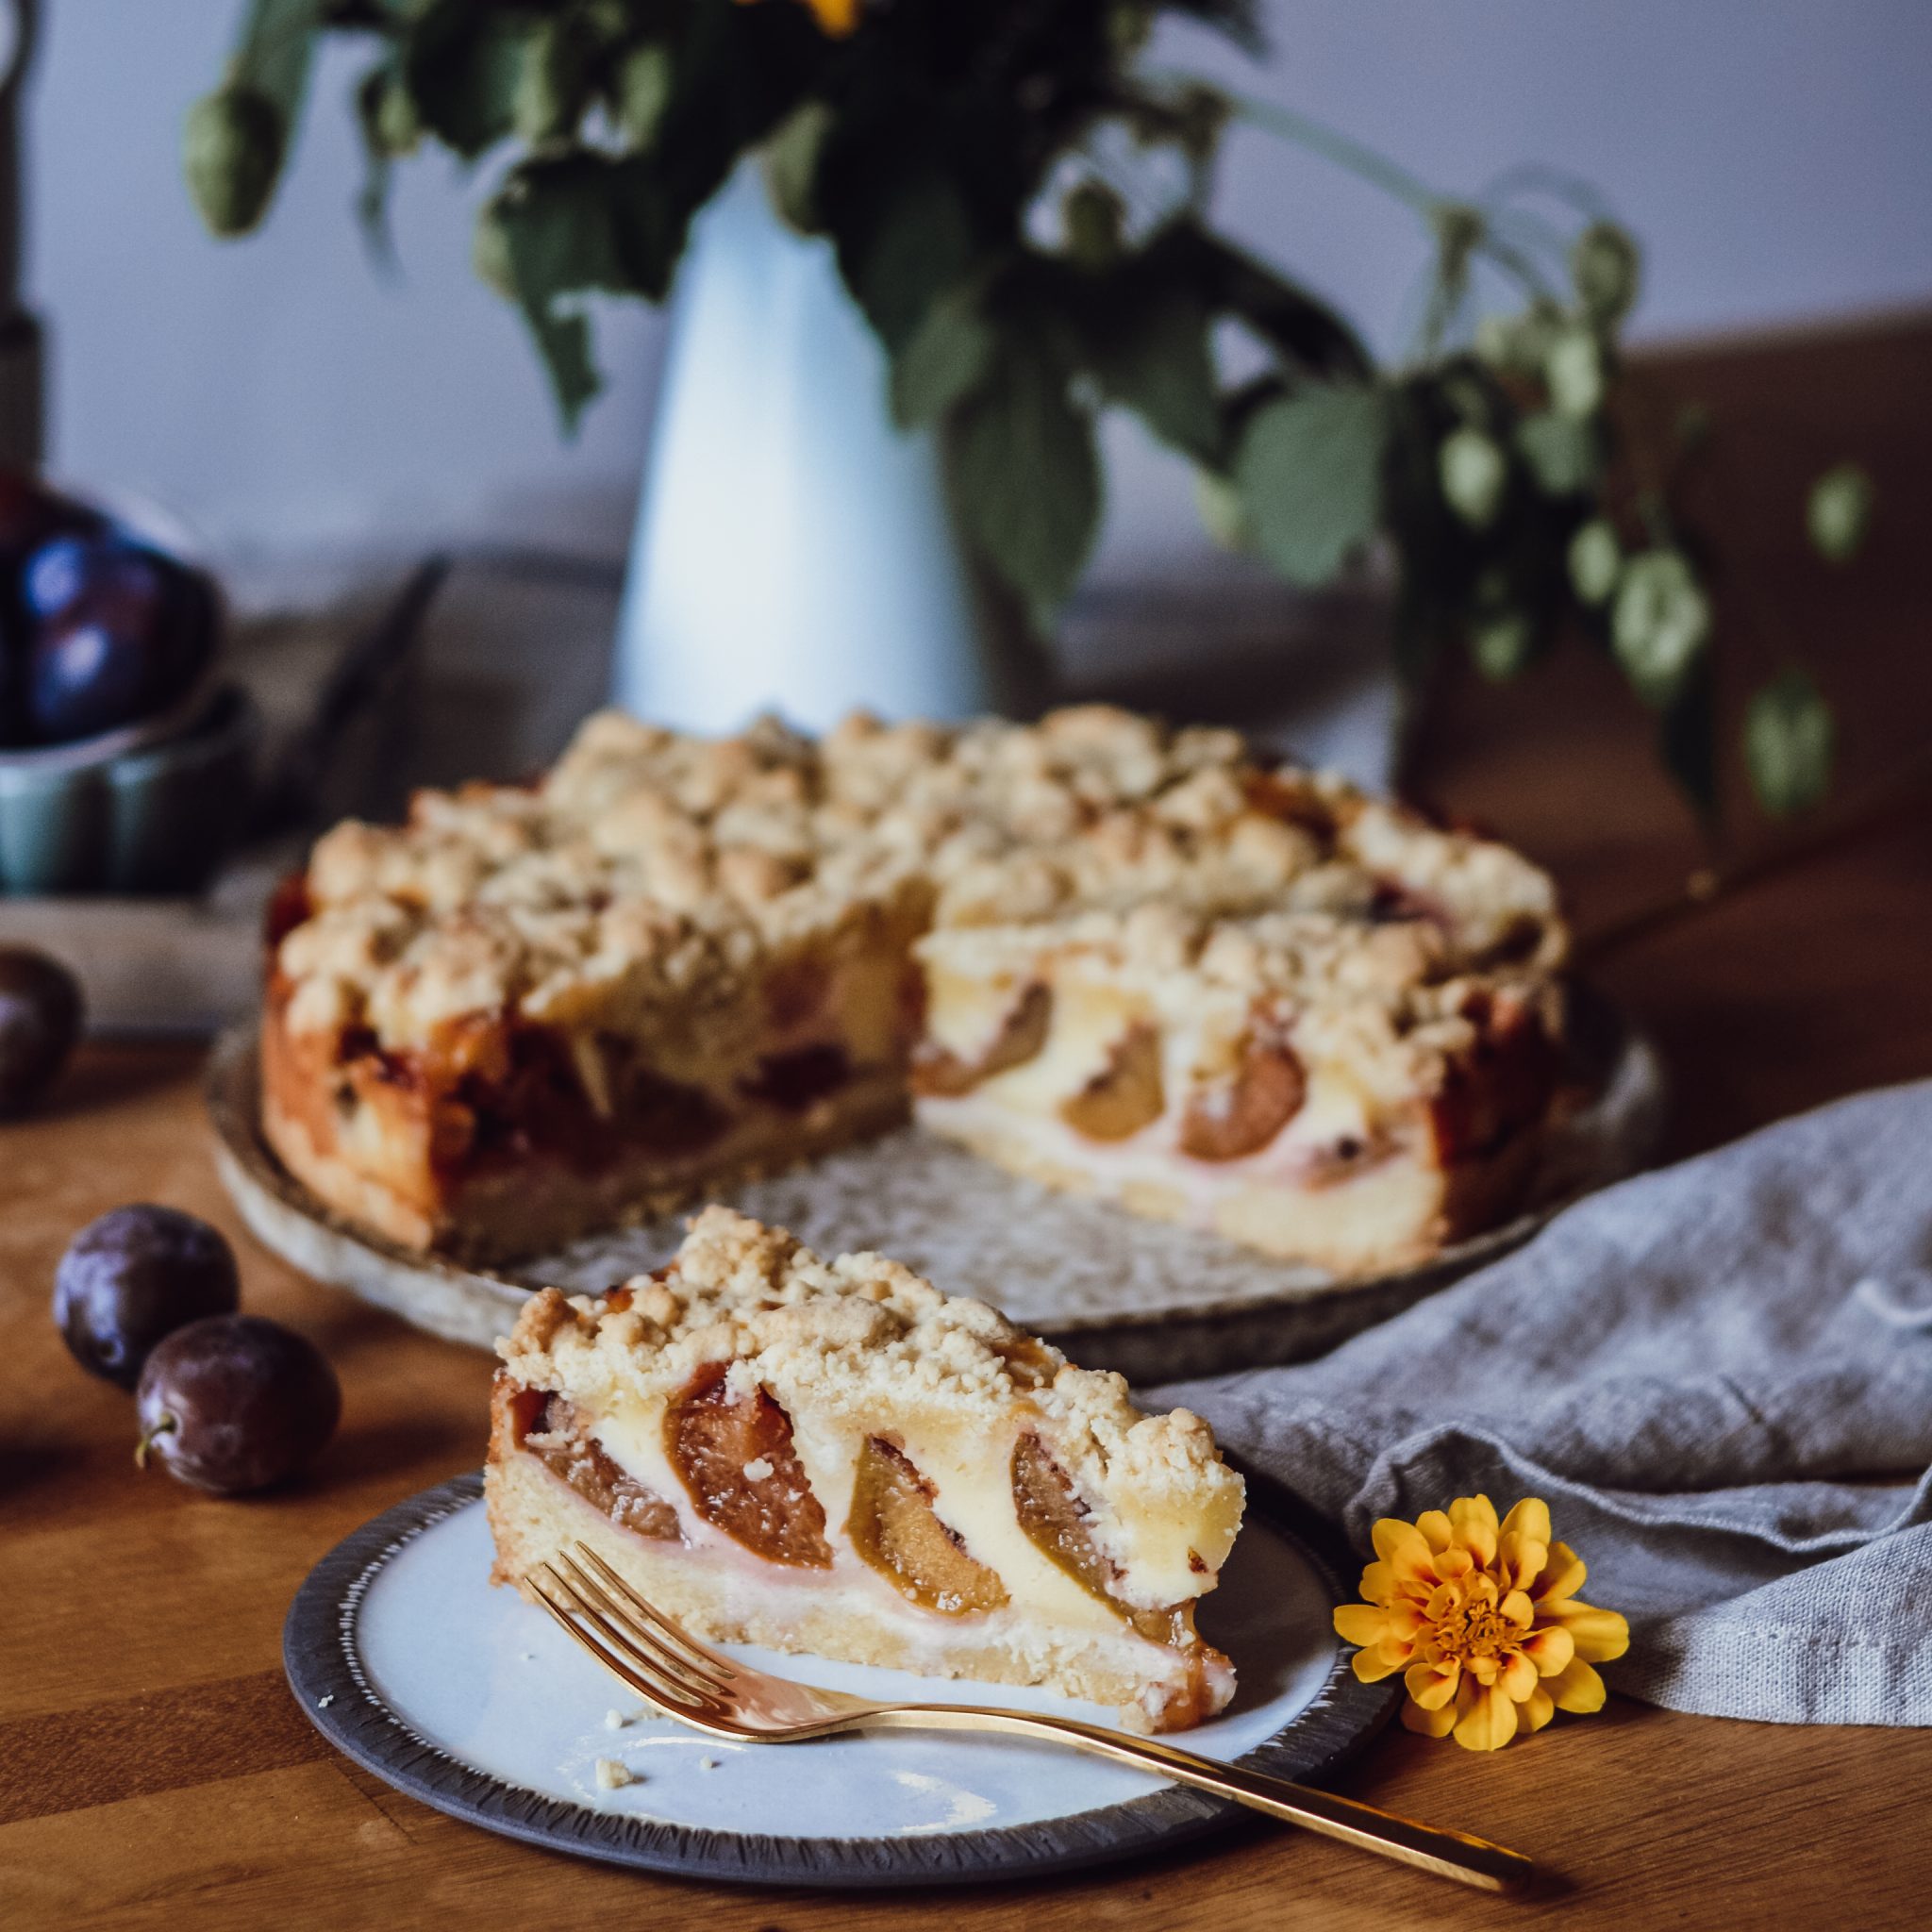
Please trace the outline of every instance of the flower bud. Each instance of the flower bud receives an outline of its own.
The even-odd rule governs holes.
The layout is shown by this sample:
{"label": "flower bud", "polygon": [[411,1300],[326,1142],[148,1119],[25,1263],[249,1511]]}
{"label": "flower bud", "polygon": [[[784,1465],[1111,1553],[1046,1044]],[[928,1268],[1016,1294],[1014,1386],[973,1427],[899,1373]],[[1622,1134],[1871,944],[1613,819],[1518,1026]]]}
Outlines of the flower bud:
{"label": "flower bud", "polygon": [[1641,696],[1653,705],[1668,704],[1693,662],[1708,642],[1713,625],[1710,605],[1688,560],[1677,551],[1658,550],[1640,554],[1627,561],[1619,579],[1612,613],[1612,643],[1616,655]]}
{"label": "flower bud", "polygon": [[1842,464],[1818,477],[1807,501],[1807,523],[1812,543],[1822,556],[1835,564],[1849,561],[1862,546],[1870,522],[1874,492],[1870,477],[1858,465]]}
{"label": "flower bud", "polygon": [[190,191],[208,226],[218,236],[237,236],[257,225],[272,198],[285,146],[283,117],[274,102],[257,88],[232,81],[197,101],[190,110],[184,129],[183,164]]}
{"label": "flower bud", "polygon": [[1606,382],[1602,353],[1595,336],[1587,328],[1573,325],[1558,331],[1551,341],[1544,359],[1543,372],[1553,406],[1559,413],[1579,418],[1593,414],[1603,403]]}
{"label": "flower bud", "polygon": [[1584,605],[1594,606],[1604,603],[1615,587],[1622,565],[1621,546],[1613,527],[1605,520],[1599,517],[1582,525],[1572,537],[1567,553],[1568,575],[1574,593]]}
{"label": "flower bud", "polygon": [[1528,375],[1541,374],[1561,318],[1560,310],[1541,297],[1520,315],[1485,314],[1477,323],[1473,344],[1477,358],[1499,370]]}
{"label": "flower bud", "polygon": [[1216,546],[1232,554],[1252,551],[1255,543],[1254,525],[1232,479],[1198,464],[1192,470],[1195,503],[1204,528]]}
{"label": "flower bud", "polygon": [[1482,530],[1493,521],[1507,480],[1507,464],[1503,453],[1489,436],[1467,425],[1455,429],[1441,444],[1438,455],[1439,484],[1445,500],[1462,520],[1474,529]]}
{"label": "flower bud", "polygon": [[1614,327],[1634,305],[1640,285],[1641,253],[1633,238],[1620,225],[1603,220],[1591,224],[1577,237],[1571,253],[1572,276],[1582,309],[1598,326]]}
{"label": "flower bud", "polygon": [[379,151],[394,158],[412,155],[421,144],[423,126],[414,98],[398,75],[390,73],[381,78],[371,123]]}
{"label": "flower bud", "polygon": [[1517,676],[1530,661],[1534,648],[1534,627],[1528,616],[1522,611],[1505,610],[1479,617],[1472,622],[1469,634],[1470,652],[1480,674],[1491,682],[1506,682]]}

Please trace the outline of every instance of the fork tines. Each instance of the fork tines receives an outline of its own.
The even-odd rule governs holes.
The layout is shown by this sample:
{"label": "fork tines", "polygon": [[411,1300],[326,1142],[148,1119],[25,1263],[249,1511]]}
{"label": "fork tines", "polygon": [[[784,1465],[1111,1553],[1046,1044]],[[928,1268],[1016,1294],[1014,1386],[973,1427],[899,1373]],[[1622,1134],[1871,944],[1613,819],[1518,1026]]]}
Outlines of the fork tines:
{"label": "fork tines", "polygon": [[729,1688],[736,1672],[729,1659],[698,1641],[645,1600],[588,1545],[579,1541],[526,1573],[532,1588],[555,1620],[601,1663],[665,1714],[707,1729],[729,1712]]}

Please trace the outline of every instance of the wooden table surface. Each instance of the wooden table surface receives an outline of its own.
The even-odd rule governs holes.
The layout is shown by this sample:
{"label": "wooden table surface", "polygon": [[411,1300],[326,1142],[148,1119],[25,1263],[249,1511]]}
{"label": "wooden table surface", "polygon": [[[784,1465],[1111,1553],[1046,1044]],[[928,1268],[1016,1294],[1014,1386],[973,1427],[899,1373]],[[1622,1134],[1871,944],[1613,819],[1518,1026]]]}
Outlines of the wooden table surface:
{"label": "wooden table surface", "polygon": [[[293,1706],[277,1661],[281,1618],[305,1572],[339,1538],[390,1503],[479,1462],[490,1363],[302,1279],[246,1241],[215,1180],[189,1050],[93,1047],[42,1116],[0,1131],[0,1925],[32,1927],[654,1924],[741,1932],[913,1925],[938,1910],[966,1928],[1160,1926],[1373,1928],[1558,1923],[1578,1927],[1810,1925],[1852,1913],[1867,1928],[1923,1926],[1932,1915],[1932,1732],[1761,1726],[1674,1715],[1624,1699],[1485,1759],[1391,1730],[1341,1781],[1353,1793],[1524,1848],[1559,1876],[1545,1895],[1503,1904],[1279,1828],[1244,1824],[1180,1855],[1048,1885],[874,1896],[727,1890],[621,1874],[494,1838],[406,1800],[335,1754]],[[1856,775],[1924,742],[1932,687],[1920,550],[1932,504],[1923,454],[1932,396],[1932,325],[1671,360],[1658,380],[1711,396],[1743,451],[1726,547],[1803,634],[1831,640],[1824,674],[1847,708],[1847,756]],[[1924,810],[1616,954],[1602,977],[1664,1044],[1679,1082],[1674,1152],[1692,1152],[1800,1108],[1877,1082],[1932,1074],[1932,845]],[[226,1227],[243,1255],[248,1306],[303,1326],[334,1358],[346,1392],[341,1433],[310,1478],[288,1493],[249,1502],[210,1500],[132,1466],[130,1401],[73,1365],[46,1315],[50,1280],[65,1241],[88,1218],[133,1198],[177,1204]],[[1425,744],[1420,775],[1430,793],[1495,824],[1557,868],[1587,928],[1677,881],[1697,855],[1685,818],[1648,765],[1640,724],[1611,680],[1578,663],[1494,699],[1452,695]],[[1877,541],[1860,572],[1832,580],[1791,535],[1802,474],[1848,452],[1872,463],[1886,493]]]}

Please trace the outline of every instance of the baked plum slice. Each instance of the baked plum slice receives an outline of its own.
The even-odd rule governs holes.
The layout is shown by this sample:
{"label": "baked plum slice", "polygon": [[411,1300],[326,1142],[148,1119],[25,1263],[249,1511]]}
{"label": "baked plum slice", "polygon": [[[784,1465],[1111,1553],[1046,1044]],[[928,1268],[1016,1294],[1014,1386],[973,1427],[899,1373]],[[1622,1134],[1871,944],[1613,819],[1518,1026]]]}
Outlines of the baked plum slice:
{"label": "baked plum slice", "polygon": [[927,1096],[955,1096],[966,1093],[985,1080],[1036,1058],[1046,1042],[1052,1020],[1052,996],[1048,987],[1035,981],[1024,988],[1003,1017],[989,1045],[971,1061],[931,1041],[923,1042],[914,1052],[909,1078],[915,1093]]}
{"label": "baked plum slice", "polygon": [[1179,1127],[1181,1150],[1195,1158],[1211,1162],[1232,1161],[1255,1154],[1267,1146],[1300,1110],[1306,1098],[1307,1081],[1300,1060],[1287,1046],[1250,1040],[1244,1047],[1232,1082],[1198,1090],[1189,1100]]}
{"label": "baked plum slice", "polygon": [[664,1424],[666,1450],[701,1517],[749,1550],[774,1563],[801,1568],[830,1568],[834,1557],[825,1538],[825,1516],[795,1453],[791,1424],[783,1407],[761,1386],[744,1396],[731,1391],[726,1366],[719,1363],[698,1377],[666,1411]]}
{"label": "baked plum slice", "polygon": [[858,1456],[848,1534],[859,1556],[921,1607],[949,1616],[996,1609],[1008,1601],[1007,1592],[996,1572],[972,1558],[959,1537],[941,1521],[934,1508],[935,1488],[900,1449],[882,1437],[867,1437]]}
{"label": "baked plum slice", "polygon": [[1058,1112],[1067,1124],[1090,1140],[1111,1142],[1128,1139],[1158,1118],[1165,1107],[1158,1034],[1151,1024],[1136,1021],[1113,1046],[1106,1065],[1076,1093],[1062,1103]]}

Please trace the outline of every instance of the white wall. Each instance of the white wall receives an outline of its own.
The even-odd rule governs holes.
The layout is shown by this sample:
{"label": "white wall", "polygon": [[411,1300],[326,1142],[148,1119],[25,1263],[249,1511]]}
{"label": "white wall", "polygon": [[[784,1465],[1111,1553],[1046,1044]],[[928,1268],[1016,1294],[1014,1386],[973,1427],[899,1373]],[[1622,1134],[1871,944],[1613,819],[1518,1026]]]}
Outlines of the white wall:
{"label": "white wall", "polygon": [[[468,276],[468,187],[436,156],[404,171],[394,207],[404,278],[386,286],[371,271],[348,213],[359,173],[345,107],[354,64],[332,58],[321,74],[302,152],[264,237],[219,246],[202,233],[178,182],[178,125],[186,103],[218,73],[235,0],[51,0],[29,106],[29,287],[53,333],[53,457],[68,474],[157,494],[225,543],[411,542],[430,534],[535,535],[605,551],[621,544],[648,416],[659,319],[626,311],[602,336],[610,389],[574,445],[563,445],[516,319]],[[1932,301],[1932,0],[1266,0],[1275,58],[1264,74],[1189,41],[1225,77],[1340,124],[1444,189],[1472,192],[1510,162],[1541,158],[1595,178],[1650,246],[1641,332],[1674,336]],[[1385,347],[1423,253],[1411,217],[1321,162],[1247,131],[1232,143],[1221,208],[1234,229],[1346,306]],[[1179,481],[1123,435],[1104,567],[1114,575],[1188,570],[1201,556]]]}

